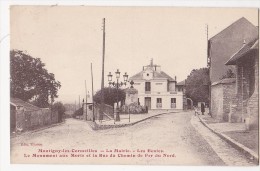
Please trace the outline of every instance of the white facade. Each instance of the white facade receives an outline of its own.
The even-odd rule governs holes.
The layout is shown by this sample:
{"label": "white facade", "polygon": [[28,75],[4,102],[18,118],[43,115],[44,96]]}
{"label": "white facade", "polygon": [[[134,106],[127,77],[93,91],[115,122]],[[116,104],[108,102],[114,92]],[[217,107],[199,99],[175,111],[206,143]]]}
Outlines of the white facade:
{"label": "white facade", "polygon": [[156,65],[153,65],[151,61],[151,64],[143,67],[143,71],[140,72],[130,78],[130,80],[134,80],[134,88],[138,90],[138,98],[139,104],[143,106],[147,106],[150,109],[183,109],[183,92],[181,91],[177,91],[176,86],[176,78],[174,79],[162,71],[161,70],[160,66]]}

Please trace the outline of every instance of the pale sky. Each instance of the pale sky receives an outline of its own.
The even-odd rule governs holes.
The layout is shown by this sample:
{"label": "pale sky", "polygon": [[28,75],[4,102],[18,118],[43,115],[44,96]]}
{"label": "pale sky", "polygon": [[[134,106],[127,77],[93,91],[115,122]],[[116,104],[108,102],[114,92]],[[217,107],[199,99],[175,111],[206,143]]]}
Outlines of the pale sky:
{"label": "pale sky", "polygon": [[206,67],[206,24],[208,24],[209,30],[209,38],[213,36],[243,16],[250,21],[254,25],[258,26],[258,13],[257,9],[221,8],[191,8],[157,7],[97,7],[75,6],[13,6],[11,9],[11,49],[17,49],[26,51],[33,57],[41,58],[42,62],[46,64],[46,69],[50,72],[55,74],[55,78],[60,81],[62,86],[58,93],[59,97],[56,101],[61,101],[65,103],[78,101],[78,96],[85,97],[85,87],[84,80],[87,80],[87,89],[91,92],[91,84],[90,63],[93,62],[94,82],[94,91],[100,90],[101,82],[102,38],[102,19],[106,17],[106,43],[105,66],[105,86],[107,86],[107,75],[109,71],[114,73],[118,68],[122,74],[126,72],[131,76],[142,70],[142,66],[149,64],[152,57],[155,64],[161,65],[162,70],[173,77],[177,75],[177,82],[181,81],[185,79],[192,69],[197,69],[202,67]]}

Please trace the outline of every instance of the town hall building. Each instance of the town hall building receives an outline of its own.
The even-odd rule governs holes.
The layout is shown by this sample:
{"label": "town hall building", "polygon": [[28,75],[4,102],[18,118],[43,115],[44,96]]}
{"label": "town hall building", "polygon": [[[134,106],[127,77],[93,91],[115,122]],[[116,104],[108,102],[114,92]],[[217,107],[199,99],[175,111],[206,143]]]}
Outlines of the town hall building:
{"label": "town hall building", "polygon": [[129,80],[134,82],[134,88],[137,89],[138,93],[138,104],[148,107],[148,109],[183,109],[183,100],[184,98],[183,89],[178,89],[176,83],[177,83],[176,78],[174,79],[167,74],[161,70],[161,66],[159,65],[155,65],[154,66],[153,61],[152,59],[150,65],[144,66],[143,67],[142,71],[136,74],[129,78]]}

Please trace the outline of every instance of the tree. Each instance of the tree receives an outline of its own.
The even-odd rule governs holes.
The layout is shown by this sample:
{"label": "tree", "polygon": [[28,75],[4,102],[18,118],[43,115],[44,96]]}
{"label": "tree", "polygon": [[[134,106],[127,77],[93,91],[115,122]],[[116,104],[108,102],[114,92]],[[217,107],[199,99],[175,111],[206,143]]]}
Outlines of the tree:
{"label": "tree", "polygon": [[83,108],[82,107],[80,108],[74,112],[73,117],[74,118],[76,118],[76,116],[80,116],[83,115]]}
{"label": "tree", "polygon": [[66,109],[65,108],[65,107],[62,102],[55,102],[52,107],[53,111],[57,111],[59,115],[60,114],[62,115],[65,114]]}
{"label": "tree", "polygon": [[57,112],[58,114],[58,122],[61,122],[64,115],[65,115],[65,111],[66,111],[65,107],[62,102],[57,102],[53,104],[52,109],[53,112]]}
{"label": "tree", "polygon": [[207,68],[202,68],[198,69],[193,69],[188,77],[187,76],[186,83],[186,93],[187,97],[191,98],[195,104],[198,102],[204,102],[208,103],[209,101],[209,88],[210,84],[209,73],[209,69]]}
{"label": "tree", "polygon": [[[115,88],[106,87],[103,89],[104,93],[104,103],[109,105],[113,106],[113,104],[117,102],[117,89]],[[119,89],[118,90],[118,101],[124,101],[126,96],[125,92],[123,91],[125,90]],[[101,90],[99,90],[94,96],[94,101],[98,103],[101,103]]]}
{"label": "tree", "polygon": [[223,75],[221,79],[230,78],[235,78],[236,76],[236,74],[230,69],[228,69],[226,73]]}
{"label": "tree", "polygon": [[25,101],[30,101],[34,104],[39,107],[49,107],[49,100],[54,102],[54,98],[56,98],[59,96],[57,94],[58,90],[61,86],[60,82],[55,80],[55,77],[53,73],[49,73],[45,68],[45,64],[38,58],[33,58],[28,54],[20,50],[11,50],[10,55],[10,72],[11,76],[10,81],[11,97],[19,98]]}

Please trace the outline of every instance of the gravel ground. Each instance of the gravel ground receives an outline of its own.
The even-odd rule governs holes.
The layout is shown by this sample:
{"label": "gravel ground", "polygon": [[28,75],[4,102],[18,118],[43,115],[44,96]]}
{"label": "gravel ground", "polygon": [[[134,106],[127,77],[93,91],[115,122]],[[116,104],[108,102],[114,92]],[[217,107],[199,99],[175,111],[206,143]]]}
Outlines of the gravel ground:
{"label": "gravel ground", "polygon": [[[232,155],[232,161],[236,158],[237,153],[229,146],[223,151],[217,149],[227,145],[223,142],[219,141],[219,145],[212,145],[204,134],[210,134],[214,142],[214,135],[199,129],[204,129],[199,121],[194,119],[193,113],[181,112],[162,115],[145,121],[130,127],[93,131],[87,122],[71,119],[67,119],[65,124],[17,137],[11,139],[11,163],[46,163],[69,164],[115,164],[162,165],[230,165],[244,165],[251,164],[241,155],[235,162],[227,162],[227,158],[223,159],[223,155],[219,155],[220,152],[225,153],[226,156]],[[66,150],[58,153],[58,157],[31,157],[35,154],[57,154],[49,152],[38,152],[39,149],[48,150]],[[78,150],[85,150],[85,152],[72,152],[73,149]],[[119,149],[122,152],[114,152]],[[76,154],[72,158],[71,154]],[[97,155],[97,158],[91,155]],[[132,158],[130,155],[136,155]]]}

